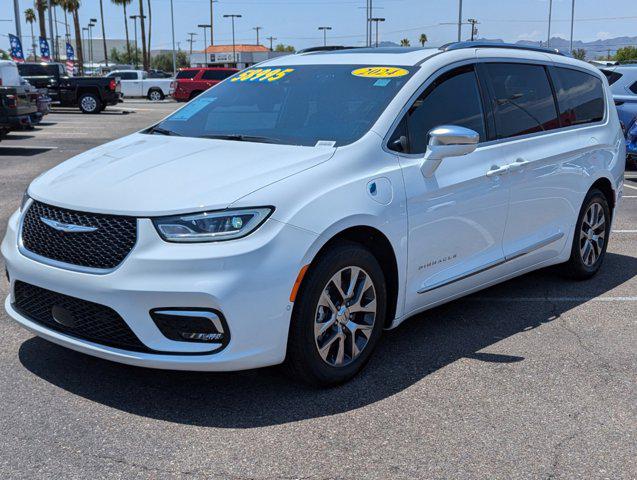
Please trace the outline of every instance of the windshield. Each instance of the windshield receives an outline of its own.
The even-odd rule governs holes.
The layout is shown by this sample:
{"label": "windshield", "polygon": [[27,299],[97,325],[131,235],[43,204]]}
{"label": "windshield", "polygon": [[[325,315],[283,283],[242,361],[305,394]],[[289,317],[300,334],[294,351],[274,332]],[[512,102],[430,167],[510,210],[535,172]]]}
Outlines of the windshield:
{"label": "windshield", "polygon": [[285,67],[255,68],[244,70],[207,91],[167,118],[148,132],[192,137],[215,138],[313,146],[319,142],[334,146],[342,146],[357,140],[368,131],[386,107],[415,71],[417,67],[371,67],[347,65],[304,65]]}

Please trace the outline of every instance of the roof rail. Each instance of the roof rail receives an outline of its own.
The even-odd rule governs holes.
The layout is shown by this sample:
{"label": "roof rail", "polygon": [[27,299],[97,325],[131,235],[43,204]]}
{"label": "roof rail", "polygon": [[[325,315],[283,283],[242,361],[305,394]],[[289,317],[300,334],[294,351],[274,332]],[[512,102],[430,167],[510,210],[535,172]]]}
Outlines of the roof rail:
{"label": "roof rail", "polygon": [[297,54],[317,52],[333,51],[359,48],[361,47],[345,46],[319,46],[315,47],[311,47],[300,50],[296,52]]}
{"label": "roof rail", "polygon": [[533,51],[564,56],[559,50],[550,48],[528,45],[501,43],[481,41],[467,41],[463,42],[455,42],[444,45],[439,48],[442,51],[449,51],[472,48],[495,48],[519,50]]}

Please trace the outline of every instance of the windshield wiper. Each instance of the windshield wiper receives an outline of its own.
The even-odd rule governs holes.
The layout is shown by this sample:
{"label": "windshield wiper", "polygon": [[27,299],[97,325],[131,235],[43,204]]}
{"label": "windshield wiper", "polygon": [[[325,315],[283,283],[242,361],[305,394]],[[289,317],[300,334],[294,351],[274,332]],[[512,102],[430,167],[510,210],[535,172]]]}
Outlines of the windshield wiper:
{"label": "windshield wiper", "polygon": [[205,134],[200,136],[200,138],[215,139],[227,140],[236,141],[257,142],[262,143],[282,143],[282,141],[278,139],[269,137],[238,134]]}
{"label": "windshield wiper", "polygon": [[182,136],[182,135],[178,133],[168,129],[162,128],[164,127],[155,126],[146,131],[148,132],[146,133],[153,134],[159,134],[169,136]]}

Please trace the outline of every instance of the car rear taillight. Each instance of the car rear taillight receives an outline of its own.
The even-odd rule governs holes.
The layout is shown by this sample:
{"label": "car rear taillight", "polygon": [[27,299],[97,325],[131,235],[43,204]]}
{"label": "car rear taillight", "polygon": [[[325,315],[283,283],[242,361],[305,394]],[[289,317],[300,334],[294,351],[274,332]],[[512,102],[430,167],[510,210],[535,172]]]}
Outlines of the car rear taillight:
{"label": "car rear taillight", "polygon": [[109,83],[109,88],[111,91],[115,91],[117,86],[117,83],[115,79],[111,79]]}
{"label": "car rear taillight", "polygon": [[5,106],[8,108],[16,108],[17,106],[17,97],[14,95],[6,95],[5,97],[6,101],[5,102]]}

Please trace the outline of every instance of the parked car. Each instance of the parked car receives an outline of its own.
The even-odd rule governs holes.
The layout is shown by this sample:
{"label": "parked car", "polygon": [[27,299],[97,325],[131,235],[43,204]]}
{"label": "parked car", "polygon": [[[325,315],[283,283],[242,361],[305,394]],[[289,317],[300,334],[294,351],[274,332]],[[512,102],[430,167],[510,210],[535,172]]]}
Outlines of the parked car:
{"label": "parked car", "polygon": [[185,68],[180,70],[177,75],[175,89],[173,96],[176,100],[182,102],[191,100],[213,86],[240,71],[233,68],[209,67],[204,68]]}
{"label": "parked car", "polygon": [[52,100],[51,100],[46,89],[38,89],[32,86],[27,80],[20,78],[21,84],[24,87],[32,101],[35,102],[37,109],[37,115],[32,116],[32,124],[39,123],[44,116],[50,114]]}
{"label": "parked car", "polygon": [[172,78],[155,78],[149,77],[147,73],[141,70],[117,70],[109,73],[106,78],[119,78],[121,85],[121,91],[124,97],[144,97],[150,100],[155,101],[163,100],[167,96],[171,95],[173,91],[174,82]]}
{"label": "parked car", "polygon": [[603,265],[615,208],[621,198],[626,153],[616,110],[602,74],[592,66],[545,49],[473,42],[452,44],[441,49],[358,49],[286,56],[266,61],[217,85],[150,128],[80,154],[36,178],[28,188],[21,208],[11,216],[1,249],[10,280],[6,311],[21,325],[47,340],[91,355],[133,365],[178,370],[230,371],[285,363],[292,375],[315,385],[330,385],[351,379],[368,361],[386,328],[393,328],[415,314],[522,274],[558,263],[575,280],[593,277]]}
{"label": "parked car", "polygon": [[0,86],[20,86],[20,79],[18,70],[17,65],[15,62],[8,60],[0,60]]}
{"label": "parked car", "polygon": [[9,127],[1,127],[5,134],[12,130],[20,130],[33,127],[33,119],[39,121],[42,115],[38,114],[36,103],[32,101],[30,96],[24,87],[18,86],[12,87],[0,87],[0,116],[3,120],[0,120],[1,125],[8,125]]}
{"label": "parked car", "polygon": [[[24,95],[37,106],[40,94],[27,82],[20,77],[16,63],[12,61],[0,61],[0,86],[9,87],[14,87],[15,91],[11,90],[12,93],[5,93],[9,96],[5,99],[5,103],[13,105],[21,112],[19,113],[15,112],[11,113],[12,120],[9,122],[12,129],[21,128],[28,128],[40,122],[44,114],[38,107],[30,115],[27,123],[23,113],[27,108],[31,109],[31,105],[27,105],[23,98]],[[43,109],[45,104],[42,104]]]}
{"label": "parked car", "polygon": [[626,136],[627,158],[627,167],[637,171],[637,116],[626,127]]}
{"label": "parked car", "polygon": [[64,65],[57,63],[41,63],[27,62],[18,64],[19,74],[37,88],[46,88],[54,103],[66,107],[78,107],[84,113],[99,113],[109,106],[116,105],[121,101],[120,85],[115,78],[91,77],[68,77]]}

